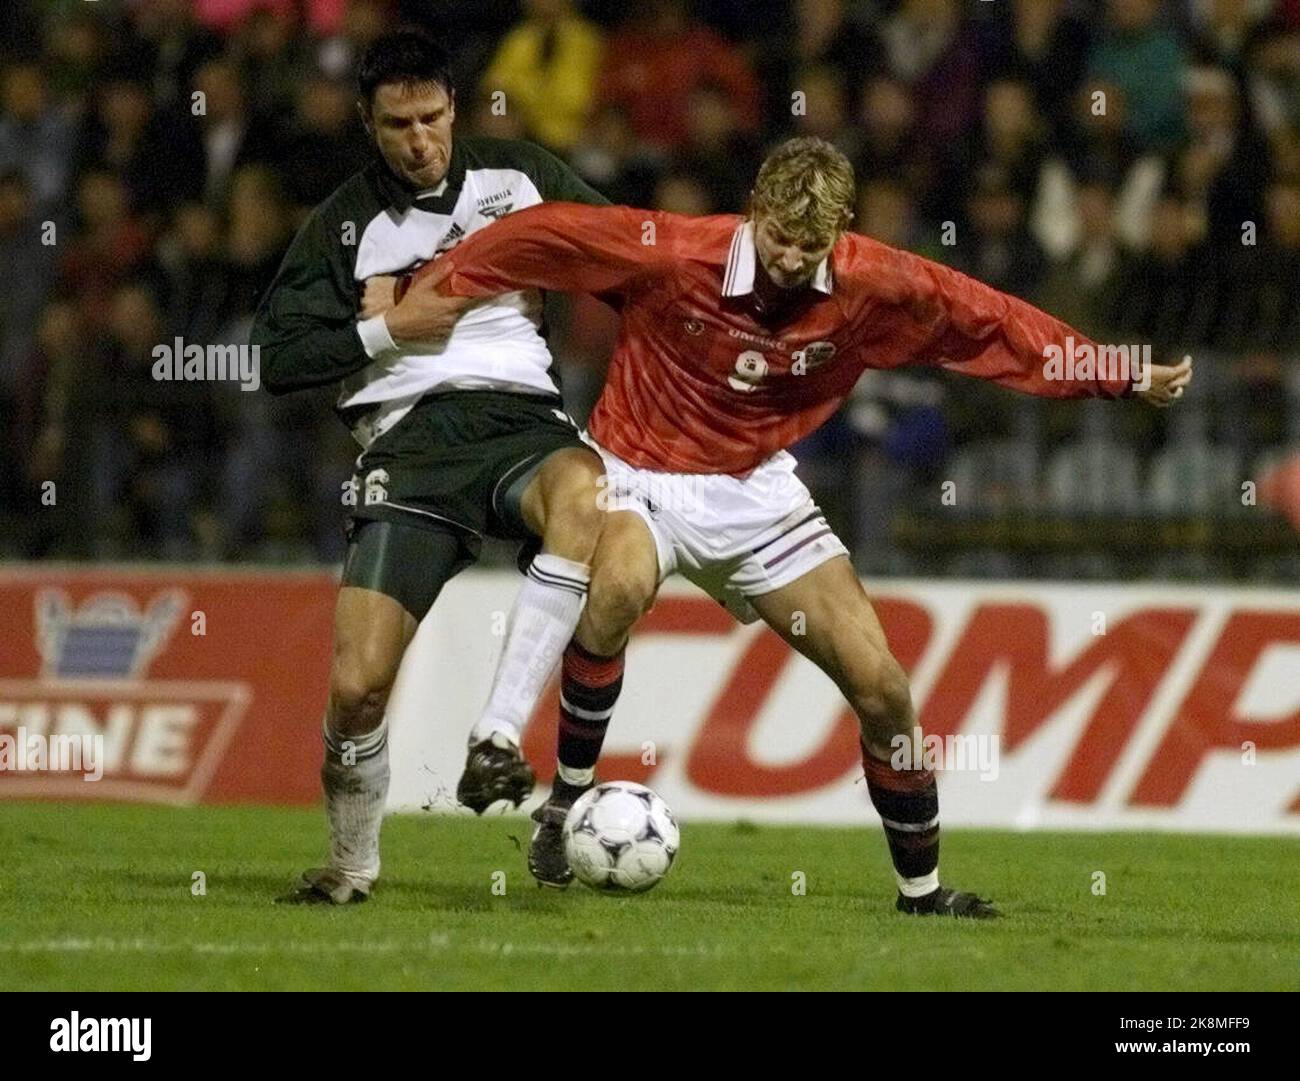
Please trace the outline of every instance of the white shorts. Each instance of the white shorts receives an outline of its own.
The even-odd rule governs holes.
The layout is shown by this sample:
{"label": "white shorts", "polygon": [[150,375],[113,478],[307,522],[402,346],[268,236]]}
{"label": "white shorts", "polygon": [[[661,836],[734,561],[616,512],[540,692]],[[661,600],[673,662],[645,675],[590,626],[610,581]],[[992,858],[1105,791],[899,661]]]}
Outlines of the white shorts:
{"label": "white shorts", "polygon": [[660,582],[677,571],[711,595],[739,620],[747,624],[759,618],[747,599],[769,593],[797,579],[828,560],[848,553],[813,501],[805,485],[795,475],[795,458],[780,450],[742,478],[723,474],[682,474],[636,468],[583,434],[602,457],[607,473],[603,494],[605,509],[637,512],[648,527],[656,545]]}

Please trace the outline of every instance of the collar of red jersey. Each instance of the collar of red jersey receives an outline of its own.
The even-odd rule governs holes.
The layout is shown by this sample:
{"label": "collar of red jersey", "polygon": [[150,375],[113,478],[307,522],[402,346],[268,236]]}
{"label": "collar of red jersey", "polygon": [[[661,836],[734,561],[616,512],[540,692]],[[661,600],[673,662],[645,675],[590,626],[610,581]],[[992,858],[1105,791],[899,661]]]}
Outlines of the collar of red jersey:
{"label": "collar of red jersey", "polygon": [[[752,220],[746,220],[739,225],[733,234],[724,273],[722,296],[739,296],[753,293],[757,257],[754,239],[754,225]],[[817,266],[811,284],[813,288],[829,296],[834,288],[829,254]]]}

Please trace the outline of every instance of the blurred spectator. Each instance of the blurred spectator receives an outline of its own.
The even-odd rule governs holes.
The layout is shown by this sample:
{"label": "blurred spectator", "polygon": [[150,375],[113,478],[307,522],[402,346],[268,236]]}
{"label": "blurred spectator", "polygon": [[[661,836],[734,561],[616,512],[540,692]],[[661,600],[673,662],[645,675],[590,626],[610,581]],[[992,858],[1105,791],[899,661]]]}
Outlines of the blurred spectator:
{"label": "blurred spectator", "polygon": [[349,80],[353,77],[360,58],[366,48],[389,26],[388,0],[346,0],[341,28],[321,39],[316,49],[315,62],[326,76],[333,79]]}
{"label": "blurred spectator", "polygon": [[688,173],[670,171],[661,177],[655,188],[651,208],[677,214],[700,216],[714,214],[716,210],[712,193],[696,176]]}
{"label": "blurred spectator", "polygon": [[1197,62],[1210,66],[1221,66],[1229,69],[1235,74],[1240,74],[1244,66],[1246,55],[1273,7],[1272,0],[1189,0],[1191,31],[1190,48]]}
{"label": "blurred spectator", "polygon": [[974,179],[974,190],[966,204],[967,227],[958,230],[958,242],[953,251],[952,265],[998,289],[1029,300],[1033,300],[1045,267],[1044,254],[1027,227],[1024,199],[1011,184],[1009,174],[996,164],[985,164]]}
{"label": "blurred spectator", "polygon": [[303,79],[297,89],[294,114],[282,127],[273,152],[275,165],[286,186],[289,198],[300,207],[309,208],[323,200],[346,178],[365,165],[369,157],[369,145],[355,105],[355,91],[348,83],[315,75]]}
{"label": "blurred spectator", "polygon": [[224,248],[219,215],[205,204],[196,201],[183,204],[173,212],[170,227],[158,244],[158,258],[167,283],[166,325],[168,338],[178,335],[195,342],[218,341],[230,320],[241,313],[234,302],[233,273]]}
{"label": "blurred spectator", "polygon": [[96,96],[91,114],[84,125],[79,147],[78,170],[101,168],[122,177],[128,188],[128,203],[135,210],[146,213],[159,210],[175,190],[171,154],[166,131],[157,117],[146,84],[120,76],[107,82]]}
{"label": "blurred spectator", "polygon": [[1107,84],[1119,90],[1123,97],[1128,131],[1144,145],[1159,148],[1169,147],[1182,133],[1184,111],[1179,75],[1188,58],[1173,29],[1162,25],[1160,0],[1107,0],[1104,29],[1093,53],[1089,73],[1090,82]]}
{"label": "blurred spectator", "polygon": [[[0,266],[4,267],[5,287],[0,292],[0,401],[9,400],[14,388],[24,377],[23,368],[31,351],[36,323],[56,268],[56,247],[46,241],[44,225],[36,213],[29,184],[21,171],[11,169],[0,174]],[[0,421],[6,413],[0,404]]]}
{"label": "blurred spectator", "polygon": [[917,130],[915,102],[909,90],[898,80],[882,77],[869,81],[864,88],[859,112],[863,141],[855,167],[859,179],[885,177],[904,181],[920,198],[929,195],[932,184],[933,165],[928,152],[921,149]]}
{"label": "blurred spectator", "polygon": [[1047,274],[1041,296],[1044,307],[1063,320],[1099,341],[1114,341],[1113,319],[1121,264],[1123,254],[1115,226],[1114,194],[1105,183],[1093,181],[1084,184],[1077,193],[1077,211],[1080,227],[1077,239],[1066,257],[1051,267]]}
{"label": "blurred spectator", "polygon": [[914,201],[905,184],[885,177],[868,180],[859,186],[855,217],[850,226],[851,230],[873,238],[887,245],[917,252],[931,258],[940,258],[938,247],[927,241],[918,219]]}
{"label": "blurred spectator", "polygon": [[102,78],[108,57],[104,23],[83,7],[63,18],[50,21],[46,37],[46,56],[52,94],[61,102],[79,109],[88,103],[98,82]]}
{"label": "blurred spectator", "polygon": [[1300,279],[1300,177],[1280,181],[1269,188],[1266,199],[1267,215],[1259,242],[1254,245],[1237,244],[1228,250],[1226,277],[1231,286],[1219,342],[1224,348],[1266,349],[1300,354],[1300,306],[1295,293]]}
{"label": "blurred spectator", "polygon": [[557,150],[566,152],[577,143],[593,106],[603,46],[600,30],[577,13],[571,0],[526,0],[527,17],[504,37],[479,84],[487,92],[504,91],[507,108],[519,111],[526,136]]}
{"label": "blurred spectator", "polygon": [[229,179],[236,167],[250,162],[269,160],[273,155],[273,137],[266,123],[253,116],[236,66],[229,60],[214,60],[206,63],[196,72],[195,91],[203,96],[204,110],[197,118],[200,143],[195,180],[199,181],[205,198],[218,201],[224,196]]}
{"label": "blurred spectator", "polygon": [[1276,134],[1289,126],[1295,128],[1300,121],[1300,21],[1293,21],[1288,25],[1278,21],[1270,24],[1251,41],[1248,57],[1249,67],[1245,77],[1250,93],[1252,107],[1258,116],[1261,129]]}
{"label": "blurred spectator", "polygon": [[1038,187],[1047,143],[1040,116],[1035,110],[1031,88],[1025,83],[1005,79],[993,82],[985,89],[980,125],[967,135],[960,147],[951,157],[935,191],[936,207],[947,217],[958,207],[972,177],[984,170],[995,170],[1026,206],[1031,205]]}
{"label": "blurred spectator", "polygon": [[678,172],[688,174],[704,185],[711,194],[710,203],[719,212],[741,212],[745,209],[754,176],[752,164],[758,154],[754,141],[739,130],[731,100],[722,88],[705,82],[695,89],[690,98],[688,117],[688,135],[682,150],[673,158],[672,168]]}
{"label": "blurred spectator", "polygon": [[859,4],[838,0],[791,0],[787,18],[774,20],[769,26],[747,27],[749,34],[759,34],[753,49],[755,70],[764,94],[765,134],[774,137],[785,130],[792,115],[792,92],[801,88],[798,74],[813,68],[828,68],[833,72],[845,102],[858,102],[866,79],[884,68],[883,53],[871,25],[871,11]]}
{"label": "blurred spectator", "polygon": [[983,42],[967,19],[960,0],[903,0],[900,9],[883,24],[880,34],[891,73],[910,88],[915,102],[923,142],[939,153],[965,133],[973,121],[978,108],[982,69],[985,53]]}
{"label": "blurred spectator", "polygon": [[1220,284],[1211,253],[1195,240],[1195,227],[1183,202],[1175,194],[1167,194],[1158,201],[1153,215],[1149,249],[1142,253],[1128,253],[1123,260],[1116,292],[1117,306],[1113,321],[1115,333],[1124,341],[1150,343],[1160,354],[1209,340]]}
{"label": "blurred spectator", "polygon": [[343,23],[348,0],[193,0],[197,19],[211,29],[222,32],[234,31],[251,14],[261,11],[268,11],[278,16],[294,16],[302,12],[311,31],[320,35],[337,32]]}
{"label": "blurred spectator", "polygon": [[123,281],[147,269],[151,255],[151,237],[142,220],[131,211],[124,182],[118,173],[96,166],[82,175],[77,190],[77,231],[71,241],[61,244],[60,281],[65,291],[77,296],[92,326],[106,321],[110,293]]}
{"label": "blurred spectator", "polygon": [[1090,32],[1085,22],[1071,11],[1065,0],[1014,0],[1009,13],[1010,27],[994,37],[989,68],[995,78],[1024,81],[1031,87],[1036,107],[1049,133],[1063,133],[1071,113],[1075,96],[1084,76],[1089,50]]}
{"label": "blurred spectator", "polygon": [[134,21],[135,36],[126,43],[126,55],[120,60],[125,70],[148,75],[155,101],[160,109],[175,116],[189,112],[188,94],[199,66],[220,51],[220,42],[194,20],[192,0],[148,0],[129,9]]}
{"label": "blurred spectator", "polygon": [[204,476],[205,449],[214,443],[204,383],[153,380],[154,350],[164,339],[163,319],[150,288],[142,282],[127,282],[113,292],[109,309],[108,344],[91,434],[93,501],[100,555],[182,558],[195,554],[190,524]]}
{"label": "blurred spectator", "polygon": [[[1128,125],[1125,99],[1116,89],[1093,86],[1080,89],[1075,104],[1076,123],[1071,126],[1065,158],[1069,167],[1068,185],[1073,180],[1104,183],[1116,193],[1116,226],[1119,237],[1126,247],[1139,251],[1146,245],[1154,206],[1166,178],[1166,166],[1160,155],[1142,144]],[[1077,236],[1077,221],[1070,221],[1066,227],[1070,237]],[[1105,93],[1105,100],[1098,101],[1098,93]]]}
{"label": "blurred spectator", "polygon": [[252,11],[240,26],[238,34],[233,40],[230,55],[239,69],[241,85],[246,93],[251,113],[259,119],[273,121],[290,112],[306,66],[306,43],[299,32],[300,28],[296,8],[261,8]]}
{"label": "blurred spectator", "polygon": [[[22,512],[23,554],[42,557],[77,527],[68,528],[69,508],[84,507],[84,453],[90,442],[84,429],[72,430],[78,417],[85,417],[89,400],[87,370],[94,366],[94,345],[88,347],[87,330],[73,301],[63,300],[48,303],[36,322],[31,354],[25,365],[25,377],[17,392],[11,423],[4,424],[5,460],[20,465],[17,470],[7,471],[1,483],[14,486],[9,501]],[[56,501],[53,506],[41,503],[42,488],[48,481],[55,484]]]}
{"label": "blurred spectator", "polygon": [[40,65],[34,61],[22,61],[0,69],[0,172],[20,168],[26,175],[35,203],[42,208],[56,203],[65,196],[75,134],[75,125],[68,111],[50,98],[46,76]]}
{"label": "blurred spectator", "polygon": [[649,203],[661,164],[661,158],[637,141],[628,114],[617,106],[606,105],[599,107],[583,139],[573,150],[570,157],[576,171],[586,180],[605,194],[617,205],[645,206]]}
{"label": "blurred spectator", "polygon": [[1214,245],[1239,241],[1245,222],[1258,220],[1263,190],[1268,180],[1270,169],[1268,144],[1244,116],[1237,84],[1224,69],[1195,68],[1186,72],[1188,137],[1180,147],[1176,159],[1176,179],[1185,198],[1193,202],[1204,223],[1203,231]]}
{"label": "blurred spectator", "polygon": [[709,81],[723,87],[730,96],[740,130],[755,133],[759,122],[759,93],[756,81],[740,52],[706,27],[690,22],[686,0],[646,0],[636,8],[635,24],[610,36],[600,78],[601,98],[626,110],[638,138],[664,150],[678,149],[686,138],[688,105],[691,92],[702,82]]}
{"label": "blurred spectator", "polygon": [[253,311],[265,290],[269,287],[294,230],[294,225],[279,177],[269,166],[249,165],[240,168],[232,178],[227,209],[226,247],[231,276],[231,305],[234,312],[249,313]]}
{"label": "blurred spectator", "polygon": [[859,157],[862,149],[862,138],[858,127],[850,123],[844,81],[838,70],[828,64],[809,66],[798,72],[793,81],[794,92],[802,94],[801,108],[792,115],[792,134],[821,137],[833,143],[852,161]]}

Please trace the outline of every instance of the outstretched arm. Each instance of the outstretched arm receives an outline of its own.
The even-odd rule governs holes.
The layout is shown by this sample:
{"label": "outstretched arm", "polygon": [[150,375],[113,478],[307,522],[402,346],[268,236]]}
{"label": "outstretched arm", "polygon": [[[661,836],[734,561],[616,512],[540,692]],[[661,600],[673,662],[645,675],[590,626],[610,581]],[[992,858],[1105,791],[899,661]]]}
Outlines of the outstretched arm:
{"label": "outstretched arm", "polygon": [[[1137,366],[1138,357],[1131,357],[1127,369],[1115,364],[1091,339],[1049,314],[952,269],[908,253],[898,252],[903,279],[907,282],[916,315],[930,331],[917,361],[985,379],[1020,391],[1046,397],[1066,398],[1091,396],[1113,398],[1130,393],[1158,406],[1172,403],[1190,379],[1190,364]],[[1078,363],[1069,362],[1071,350]]]}
{"label": "outstretched arm", "polygon": [[415,272],[410,289],[435,288],[443,294],[476,297],[529,288],[602,294],[625,294],[663,275],[670,266],[675,228],[670,214],[618,206],[598,207],[551,201],[513,213],[469,236],[450,252]]}

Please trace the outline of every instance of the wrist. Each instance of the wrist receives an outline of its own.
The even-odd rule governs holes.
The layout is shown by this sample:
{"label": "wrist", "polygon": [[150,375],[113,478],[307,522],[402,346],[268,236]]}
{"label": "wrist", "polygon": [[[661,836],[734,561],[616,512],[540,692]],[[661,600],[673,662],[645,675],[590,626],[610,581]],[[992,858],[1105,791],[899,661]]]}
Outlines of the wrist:
{"label": "wrist", "polygon": [[368,356],[373,360],[396,350],[398,346],[392,328],[389,324],[387,316],[392,313],[388,312],[357,321],[357,333]]}

